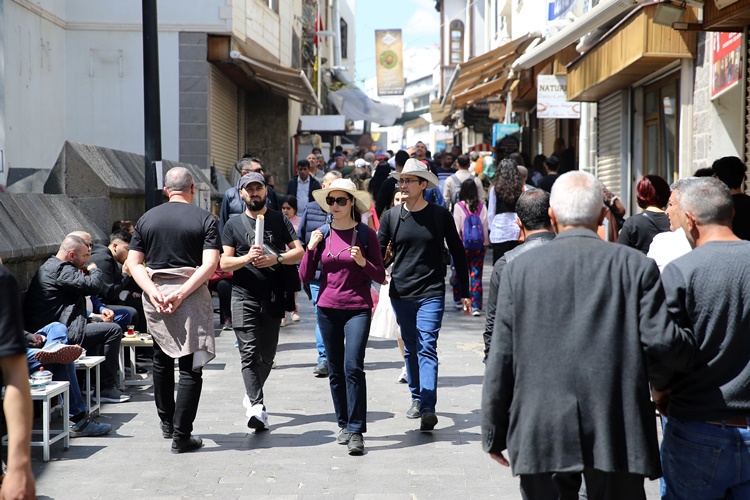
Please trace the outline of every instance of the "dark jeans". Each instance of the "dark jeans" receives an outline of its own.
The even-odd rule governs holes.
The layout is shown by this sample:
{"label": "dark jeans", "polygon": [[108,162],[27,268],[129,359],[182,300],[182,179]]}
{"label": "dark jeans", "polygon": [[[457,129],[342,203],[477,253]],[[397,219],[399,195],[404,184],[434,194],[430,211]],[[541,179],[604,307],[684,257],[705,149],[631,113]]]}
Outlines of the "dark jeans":
{"label": "dark jeans", "polygon": [[183,440],[191,436],[200,398],[202,387],[202,368],[196,371],[192,369],[193,359],[193,354],[178,358],[179,378],[176,400],[174,393],[175,386],[174,369],[174,358],[164,353],[154,338],[154,348],[153,375],[155,400],[160,421],[174,423],[174,439]]}
{"label": "dark jeans", "polygon": [[325,347],[329,368],[329,380],[334,407],[339,427],[353,433],[366,433],[366,413],[367,409],[366,378],[364,370],[364,360],[371,319],[370,309],[348,310],[340,310],[317,306],[317,319]]}
{"label": "dark jeans", "polygon": [[507,252],[518,246],[518,241],[507,241],[500,243],[492,243],[492,247],[493,251],[492,257],[493,267],[495,262]]}
{"label": "dark jeans", "polygon": [[263,404],[263,386],[270,373],[278,344],[281,319],[262,309],[260,302],[250,299],[242,299],[232,295],[232,310],[233,328],[238,341],[238,345],[240,354],[242,375],[246,393],[252,405]]}
{"label": "dark jeans", "polygon": [[120,343],[123,333],[119,325],[109,322],[97,322],[95,323],[88,323],[85,327],[85,333],[83,341],[80,346],[87,350],[87,355],[103,355],[105,359],[101,366],[101,389],[110,389],[116,387],[116,376],[119,365],[119,357]]}
{"label": "dark jeans", "polygon": [[583,477],[585,479],[587,496],[588,500],[645,500],[644,481],[644,476],[635,474],[616,472],[606,472],[586,467],[583,472],[565,473],[549,473],[520,475],[520,487],[523,500],[578,500]]}
{"label": "dark jeans", "polygon": [[220,309],[220,322],[223,324],[226,319],[232,319],[231,312],[232,284],[230,279],[223,279],[209,286],[209,291],[216,291],[219,299]]}

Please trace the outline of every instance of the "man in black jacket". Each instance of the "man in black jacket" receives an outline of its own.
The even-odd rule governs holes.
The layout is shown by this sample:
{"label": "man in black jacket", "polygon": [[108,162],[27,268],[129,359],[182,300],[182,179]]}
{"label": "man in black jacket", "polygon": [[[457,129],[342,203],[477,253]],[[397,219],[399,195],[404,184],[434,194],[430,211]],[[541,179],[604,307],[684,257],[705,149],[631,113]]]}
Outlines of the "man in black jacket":
{"label": "man in black jacket", "polygon": [[310,161],[303,159],[297,162],[298,175],[288,181],[286,194],[296,197],[300,206],[303,206],[314,201],[312,192],[321,188],[321,183],[310,174]]}
{"label": "man in black jacket", "polygon": [[133,235],[128,231],[116,231],[111,234],[109,245],[94,244],[92,248],[90,262],[94,263],[102,271],[103,285],[102,289],[98,296],[102,303],[116,312],[123,309],[128,312],[137,331],[146,332],[147,328],[140,293],[130,292],[124,285],[122,266],[127,258],[129,245]]}
{"label": "man in black jacket", "polygon": [[80,236],[68,235],[63,241],[56,255],[49,258],[39,269],[32,279],[24,299],[24,316],[26,328],[30,331],[36,331],[53,322],[61,322],[67,326],[69,343],[81,345],[89,354],[95,354],[102,349],[105,357],[101,372],[101,402],[127,402],[131,397],[116,388],[116,379],[122,330],[115,322],[87,323],[86,312],[86,295],[98,295],[103,285],[102,272],[94,263],[88,263],[90,255],[90,247]]}
{"label": "man in black jacket", "polygon": [[529,250],[552,241],[555,237],[548,212],[549,208],[549,194],[545,191],[536,189],[530,191],[526,191],[521,194],[516,205],[516,221],[521,229],[521,236],[524,243],[506,253],[498,259],[493,268],[490,284],[487,308],[484,337],[485,349],[485,362],[489,352],[495,317],[497,301],[497,294],[503,270],[507,263]]}

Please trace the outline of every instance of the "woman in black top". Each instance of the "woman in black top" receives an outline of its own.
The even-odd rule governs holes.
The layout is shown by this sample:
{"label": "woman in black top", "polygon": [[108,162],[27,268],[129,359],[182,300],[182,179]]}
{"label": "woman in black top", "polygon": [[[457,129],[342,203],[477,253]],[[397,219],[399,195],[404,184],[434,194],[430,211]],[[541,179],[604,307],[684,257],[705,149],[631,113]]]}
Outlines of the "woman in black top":
{"label": "woman in black top", "polygon": [[655,235],[670,230],[669,219],[664,210],[668,202],[670,194],[670,187],[664,179],[656,175],[646,175],[637,183],[637,204],[644,209],[642,213],[632,216],[625,221],[618,237],[618,242],[639,250],[646,254]]}

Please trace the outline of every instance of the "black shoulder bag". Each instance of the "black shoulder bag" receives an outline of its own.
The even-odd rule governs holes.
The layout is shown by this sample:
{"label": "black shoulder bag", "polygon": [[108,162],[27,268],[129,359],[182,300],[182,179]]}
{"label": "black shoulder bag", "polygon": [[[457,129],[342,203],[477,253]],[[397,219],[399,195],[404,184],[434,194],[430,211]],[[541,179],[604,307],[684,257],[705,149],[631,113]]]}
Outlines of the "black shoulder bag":
{"label": "black shoulder bag", "polygon": [[403,204],[399,204],[399,213],[397,217],[396,224],[392,235],[386,249],[386,252],[383,264],[384,268],[388,268],[392,263],[395,258],[394,242],[395,242],[396,235],[400,226],[401,219],[401,215],[403,208]]}

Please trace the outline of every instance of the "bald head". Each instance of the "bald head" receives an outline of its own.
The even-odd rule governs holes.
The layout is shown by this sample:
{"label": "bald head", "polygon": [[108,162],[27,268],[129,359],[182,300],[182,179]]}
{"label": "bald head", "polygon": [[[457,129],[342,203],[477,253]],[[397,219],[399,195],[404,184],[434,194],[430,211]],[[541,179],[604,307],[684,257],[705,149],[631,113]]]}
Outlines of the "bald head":
{"label": "bald head", "polygon": [[170,193],[189,193],[194,183],[192,174],[184,167],[174,167],[165,174],[165,189]]}
{"label": "bald head", "polygon": [[76,231],[69,233],[68,237],[69,236],[76,236],[80,238],[84,241],[86,245],[91,245],[92,243],[92,239],[90,233],[83,231]]}
{"label": "bald head", "polygon": [[[62,253],[67,254],[70,252],[74,252],[83,247],[88,247],[87,242],[77,235],[71,234],[67,235],[60,245],[58,253]],[[66,258],[61,260],[67,260]]]}

